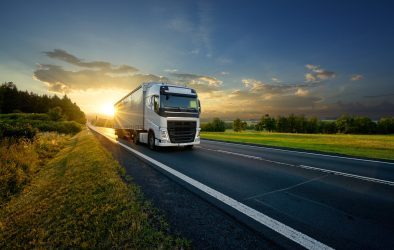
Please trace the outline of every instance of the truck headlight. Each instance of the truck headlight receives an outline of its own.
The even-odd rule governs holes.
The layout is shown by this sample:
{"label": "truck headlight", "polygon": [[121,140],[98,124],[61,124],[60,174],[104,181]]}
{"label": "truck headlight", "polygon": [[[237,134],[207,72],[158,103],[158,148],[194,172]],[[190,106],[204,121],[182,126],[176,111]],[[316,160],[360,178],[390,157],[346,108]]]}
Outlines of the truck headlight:
{"label": "truck headlight", "polygon": [[197,129],[196,138],[199,138],[200,136],[200,134],[201,128],[199,128]]}
{"label": "truck headlight", "polygon": [[165,128],[161,128],[160,131],[160,136],[161,140],[166,141],[168,140],[168,136],[167,131]]}

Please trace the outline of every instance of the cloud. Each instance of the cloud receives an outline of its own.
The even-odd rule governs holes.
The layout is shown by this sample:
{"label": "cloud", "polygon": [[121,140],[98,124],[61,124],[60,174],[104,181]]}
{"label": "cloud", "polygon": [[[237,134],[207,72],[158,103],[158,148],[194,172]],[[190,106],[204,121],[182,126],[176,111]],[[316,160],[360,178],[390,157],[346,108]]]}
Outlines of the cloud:
{"label": "cloud", "polygon": [[272,77],[271,80],[275,83],[279,83],[282,82],[278,79],[280,78],[274,77]]}
{"label": "cloud", "polygon": [[79,69],[73,71],[64,69],[64,68],[58,65],[50,64],[40,64],[38,69],[34,71],[33,78],[42,82],[44,82],[47,86],[49,91],[60,93],[68,93],[74,91],[93,89],[127,89],[129,90],[134,88],[143,82],[151,81],[168,82],[167,78],[150,74],[135,73],[139,71],[134,67],[127,65],[116,66],[109,62],[101,61],[85,61],[61,49],[56,49],[52,51],[45,52],[46,55],[51,58],[60,60],[79,67]]}
{"label": "cloud", "polygon": [[229,75],[230,73],[225,71],[223,71],[219,73],[221,74],[219,75]]}
{"label": "cloud", "polygon": [[58,49],[54,49],[56,50],[44,52],[48,57],[66,62],[73,65],[85,68],[91,68],[101,70],[106,72],[118,74],[125,73],[134,73],[138,71],[136,68],[128,65],[124,65],[116,66],[111,64],[111,63],[103,61],[91,61],[86,62],[79,58],[71,54],[64,50]]}
{"label": "cloud", "polygon": [[353,74],[350,79],[352,81],[358,81],[364,79],[364,76],[360,74]]}
{"label": "cloud", "polygon": [[334,78],[336,77],[336,74],[334,72],[325,70],[318,66],[310,64],[306,64],[305,66],[310,72],[305,74],[305,81],[308,82],[317,82]]}
{"label": "cloud", "polygon": [[203,75],[199,75],[186,73],[172,73],[171,76],[175,78],[174,80],[176,84],[186,85],[195,89],[199,92],[210,92],[216,90],[221,86],[223,82],[215,77]]}
{"label": "cloud", "polygon": [[300,96],[304,97],[309,95],[309,91],[301,88],[298,88],[296,92],[295,93],[296,96]]}
{"label": "cloud", "polygon": [[265,95],[281,94],[290,95],[297,93],[296,94],[300,95],[301,93],[305,95],[308,93],[306,89],[308,88],[312,88],[318,86],[319,86],[319,84],[314,82],[306,83],[287,84],[283,83],[267,83],[254,79],[242,79],[242,82],[245,88],[251,93],[255,93]]}
{"label": "cloud", "polygon": [[170,73],[174,73],[178,71],[178,69],[165,69],[164,72]]}

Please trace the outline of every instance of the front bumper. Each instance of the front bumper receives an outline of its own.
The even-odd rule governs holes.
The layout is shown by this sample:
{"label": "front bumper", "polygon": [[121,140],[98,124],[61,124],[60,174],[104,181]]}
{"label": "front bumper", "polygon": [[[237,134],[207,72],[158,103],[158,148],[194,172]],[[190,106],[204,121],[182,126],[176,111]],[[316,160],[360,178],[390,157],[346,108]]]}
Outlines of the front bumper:
{"label": "front bumper", "polygon": [[172,143],[168,141],[165,141],[157,139],[155,141],[155,145],[161,147],[179,147],[193,145],[199,145],[200,143],[200,139],[195,139],[195,141],[194,142],[182,143]]}

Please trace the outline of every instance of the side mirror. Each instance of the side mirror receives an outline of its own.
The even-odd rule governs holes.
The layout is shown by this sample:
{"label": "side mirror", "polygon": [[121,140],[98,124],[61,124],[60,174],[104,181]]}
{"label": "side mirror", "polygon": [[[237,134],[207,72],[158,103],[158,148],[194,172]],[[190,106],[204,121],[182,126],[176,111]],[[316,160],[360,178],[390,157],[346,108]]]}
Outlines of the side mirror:
{"label": "side mirror", "polygon": [[201,107],[200,100],[198,100],[198,112],[201,113]]}

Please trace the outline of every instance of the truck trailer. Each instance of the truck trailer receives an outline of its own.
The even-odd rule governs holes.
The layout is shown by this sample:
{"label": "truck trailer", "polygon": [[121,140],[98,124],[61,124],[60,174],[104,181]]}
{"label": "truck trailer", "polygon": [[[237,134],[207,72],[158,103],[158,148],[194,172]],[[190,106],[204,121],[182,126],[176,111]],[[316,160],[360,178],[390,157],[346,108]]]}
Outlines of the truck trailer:
{"label": "truck trailer", "polygon": [[114,122],[115,134],[120,138],[130,138],[135,143],[146,143],[152,151],[155,147],[180,146],[191,149],[195,145],[200,143],[200,122],[199,118],[201,111],[200,103],[195,89],[162,83],[151,82],[142,84],[113,105],[115,108]]}

